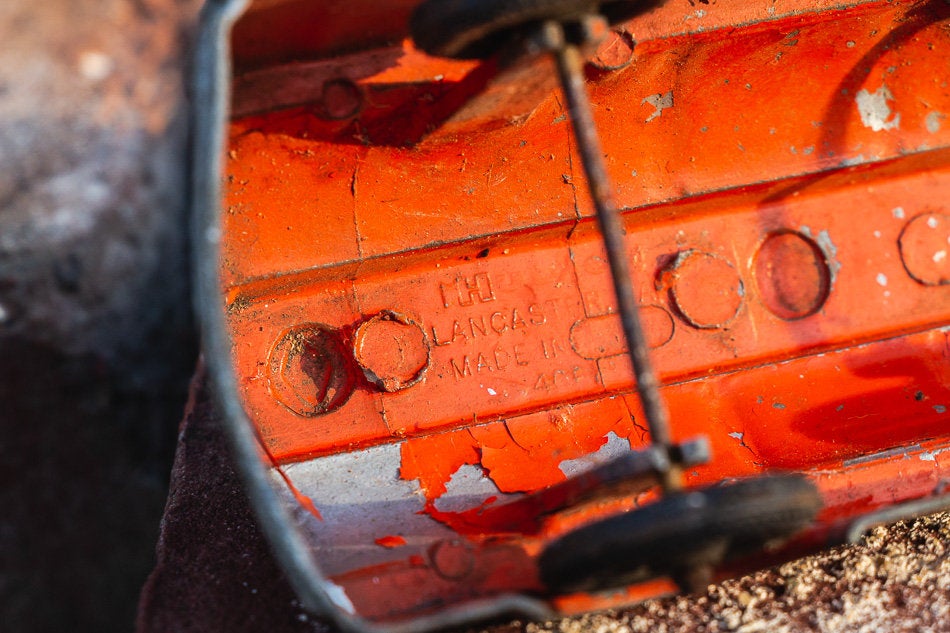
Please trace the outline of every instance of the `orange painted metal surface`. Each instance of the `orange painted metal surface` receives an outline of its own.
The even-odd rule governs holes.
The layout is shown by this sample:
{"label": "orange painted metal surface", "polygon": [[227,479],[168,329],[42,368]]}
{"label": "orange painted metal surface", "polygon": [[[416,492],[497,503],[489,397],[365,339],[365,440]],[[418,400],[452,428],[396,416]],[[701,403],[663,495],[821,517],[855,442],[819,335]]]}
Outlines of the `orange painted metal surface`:
{"label": "orange painted metal surface", "polygon": [[[395,26],[380,45],[340,57],[267,67],[290,54],[339,54],[331,33],[282,50],[250,35],[271,28],[252,11],[235,34],[239,66],[227,177],[223,272],[236,366],[247,408],[274,463],[287,466],[398,444],[398,477],[417,486],[425,514],[460,536],[461,552],[412,550],[412,534],[377,533],[370,542],[386,554],[379,564],[338,568],[333,574],[359,612],[375,619],[424,611],[424,605],[512,591],[541,592],[532,560],[544,543],[581,523],[649,501],[649,494],[603,500],[578,512],[544,515],[508,499],[565,481],[567,469],[618,443],[633,449],[646,444],[599,236],[559,94],[543,81],[524,84],[525,75],[550,73],[544,62],[497,76],[493,65],[432,60],[413,50]],[[749,3],[673,4],[629,23],[611,46],[638,38],[633,54],[603,48],[588,71],[589,89],[625,224],[643,317],[677,441],[705,434],[712,445],[713,461],[686,472],[689,487],[781,468],[807,472],[827,501],[819,526],[801,542],[816,544],[859,513],[930,494],[947,478],[950,435],[950,120],[950,10],[938,2],[786,2],[767,15]],[[439,502],[463,472],[476,472],[496,490],[471,508],[445,509]],[[563,596],[554,605],[565,612],[596,608],[670,590],[662,581],[611,597]],[[280,12],[295,3],[262,3],[259,12]],[[393,588],[422,585],[410,599]]]}

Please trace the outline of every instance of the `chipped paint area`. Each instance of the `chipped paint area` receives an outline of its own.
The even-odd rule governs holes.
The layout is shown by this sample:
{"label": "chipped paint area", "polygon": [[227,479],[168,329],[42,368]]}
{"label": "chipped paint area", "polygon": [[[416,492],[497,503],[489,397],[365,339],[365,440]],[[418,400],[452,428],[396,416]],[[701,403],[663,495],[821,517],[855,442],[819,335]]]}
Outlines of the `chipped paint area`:
{"label": "chipped paint area", "polygon": [[925,126],[928,132],[932,134],[935,134],[939,132],[942,126],[942,121],[946,119],[946,115],[938,111],[932,111],[925,117]]}
{"label": "chipped paint area", "polygon": [[641,102],[641,105],[648,104],[654,107],[655,111],[651,115],[644,120],[648,123],[661,116],[663,110],[674,107],[674,100],[673,91],[664,93],[659,93],[645,97]]}
{"label": "chipped paint area", "polygon": [[531,492],[565,480],[562,462],[583,459],[602,450],[617,451],[618,441],[629,450],[631,438],[640,437],[637,429],[621,400],[608,400],[519,416],[511,419],[421,438],[410,439],[403,444],[400,476],[406,480],[418,480],[422,494],[431,503],[443,496],[451,487],[452,480],[465,474],[474,474],[473,468],[484,471],[495,487],[491,494]]}
{"label": "chipped paint area", "polygon": [[841,268],[841,264],[837,257],[838,253],[837,247],[832,240],[828,230],[824,229],[814,234],[810,227],[804,225],[800,227],[801,233],[813,239],[825,255],[830,275],[829,282],[833,288],[839,272]]}
{"label": "chipped paint area", "polygon": [[857,93],[855,100],[862,123],[873,131],[881,131],[899,129],[901,117],[899,113],[893,112],[889,103],[895,99],[887,85],[883,85],[871,94],[864,88]]}
{"label": "chipped paint area", "polygon": [[921,461],[936,461],[936,457],[941,454],[945,453],[950,452],[950,448],[942,448],[934,450],[921,453],[920,458]]}
{"label": "chipped paint area", "polygon": [[395,548],[405,546],[407,543],[406,539],[400,535],[388,535],[376,539],[375,542],[379,546],[387,548]]}
{"label": "chipped paint area", "polygon": [[568,477],[582,473],[631,451],[631,445],[629,440],[620,437],[612,431],[605,437],[606,442],[599,450],[579,458],[562,461],[559,465],[560,470]]}
{"label": "chipped paint area", "polygon": [[923,450],[919,443],[918,443],[911,446],[903,447],[898,447],[843,461],[843,466],[848,467],[872,463],[876,461],[897,457],[907,459],[911,453]]}
{"label": "chipped paint area", "polygon": [[[421,494],[418,481],[407,481],[400,477],[401,454],[399,445],[384,445],[357,452],[339,454],[282,466],[286,480],[310,498],[322,514],[322,522],[301,505],[288,489],[281,474],[272,470],[272,478],[281,491],[287,506],[294,509],[294,519],[307,532],[308,540],[318,552],[324,571],[331,575],[367,565],[416,554],[421,555],[432,540],[452,536],[451,531],[424,513],[425,500]],[[393,535],[411,535],[397,548]]]}
{"label": "chipped paint area", "polygon": [[497,485],[492,481],[485,469],[480,466],[471,464],[464,464],[454,473],[446,484],[446,492],[435,500],[433,506],[440,512],[463,512],[481,506],[489,499],[493,503],[497,502],[503,496]]}

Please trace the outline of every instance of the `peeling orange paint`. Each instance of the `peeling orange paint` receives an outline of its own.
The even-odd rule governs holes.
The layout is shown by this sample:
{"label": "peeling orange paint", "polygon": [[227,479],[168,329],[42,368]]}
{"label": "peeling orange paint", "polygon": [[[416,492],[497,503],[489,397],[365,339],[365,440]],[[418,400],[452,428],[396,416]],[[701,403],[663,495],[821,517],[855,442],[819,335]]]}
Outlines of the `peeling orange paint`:
{"label": "peeling orange paint", "polygon": [[[374,534],[368,548],[383,561],[335,575],[364,616],[386,618],[471,598],[521,592],[543,595],[533,559],[551,540],[581,525],[657,501],[649,484],[572,499],[567,475],[648,443],[599,237],[561,95],[538,82],[516,105],[500,97],[521,86],[491,65],[427,59],[405,43],[306,66],[357,101],[349,115],[332,117],[322,99],[254,109],[256,94],[236,95],[244,114],[231,123],[222,267],[235,367],[247,410],[278,465],[400,443],[399,489],[410,489],[411,517],[437,534],[432,545],[390,526]],[[677,442],[703,436],[713,458],[682,473],[688,489],[781,469],[808,473],[826,500],[817,528],[794,546],[820,547],[860,513],[931,494],[946,474],[947,409],[950,405],[950,287],[944,284],[947,202],[950,198],[950,127],[938,123],[950,110],[950,91],[938,79],[950,54],[946,31],[950,10],[939,3],[780,0],[780,19],[765,19],[751,3],[681,15],[671,2],[653,17],[632,23],[638,43],[626,70],[588,73],[588,87],[609,173],[622,214],[637,296]],[[268,362],[283,332],[316,323],[345,350],[332,360],[304,348],[289,369]],[[555,597],[560,613],[600,608],[670,592],[674,585],[662,579],[606,595]],[[355,352],[350,334],[381,313],[405,315],[414,335]],[[314,407],[293,406],[300,389],[275,389],[297,376],[305,389],[333,391],[332,369],[354,378]],[[375,361],[373,352],[416,361],[410,381],[372,374],[400,364]],[[286,481],[298,503],[319,518],[315,504]],[[239,90],[259,86],[266,69],[237,83]],[[477,506],[449,512],[453,498]],[[452,496],[465,485],[475,486],[478,494]],[[551,70],[540,62],[528,70],[539,75]],[[452,553],[443,570],[437,555]]]}
{"label": "peeling orange paint", "polygon": [[389,535],[384,537],[378,538],[375,540],[376,544],[386,548],[394,548],[401,547],[406,545],[406,540],[404,537],[397,535]]}

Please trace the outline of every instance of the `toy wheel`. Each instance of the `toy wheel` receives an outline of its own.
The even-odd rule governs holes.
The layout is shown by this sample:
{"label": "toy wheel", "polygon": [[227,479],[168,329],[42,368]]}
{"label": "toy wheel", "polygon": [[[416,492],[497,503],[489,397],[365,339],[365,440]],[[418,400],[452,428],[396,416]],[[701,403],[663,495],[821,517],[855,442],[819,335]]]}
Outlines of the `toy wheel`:
{"label": "toy wheel", "polygon": [[590,14],[601,14],[612,24],[630,19],[661,4],[665,0],[426,0],[414,10],[410,20],[410,29],[417,47],[431,55],[464,59],[479,59],[489,57],[507,43],[517,38],[525,26],[547,20],[569,22]]}
{"label": "toy wheel", "polygon": [[820,496],[814,485],[803,476],[781,475],[749,479],[696,491],[668,495],[654,504],[582,527],[553,542],[542,552],[539,562],[541,579],[552,592],[595,591],[642,581],[659,576],[684,577],[697,566],[715,564],[758,549],[773,541],[786,539],[812,522],[822,505]]}

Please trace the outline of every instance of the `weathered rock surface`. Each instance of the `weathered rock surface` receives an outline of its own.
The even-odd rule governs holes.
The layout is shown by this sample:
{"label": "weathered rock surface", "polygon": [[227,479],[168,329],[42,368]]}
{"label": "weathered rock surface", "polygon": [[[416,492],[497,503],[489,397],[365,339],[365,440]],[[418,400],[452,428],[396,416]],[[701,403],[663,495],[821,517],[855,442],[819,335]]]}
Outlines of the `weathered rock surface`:
{"label": "weathered rock surface", "polygon": [[0,3],[0,401],[0,626],[6,632],[131,630],[138,591],[154,561],[153,551],[176,429],[196,354],[188,304],[184,219],[186,159],[186,70],[199,0],[6,0]]}

